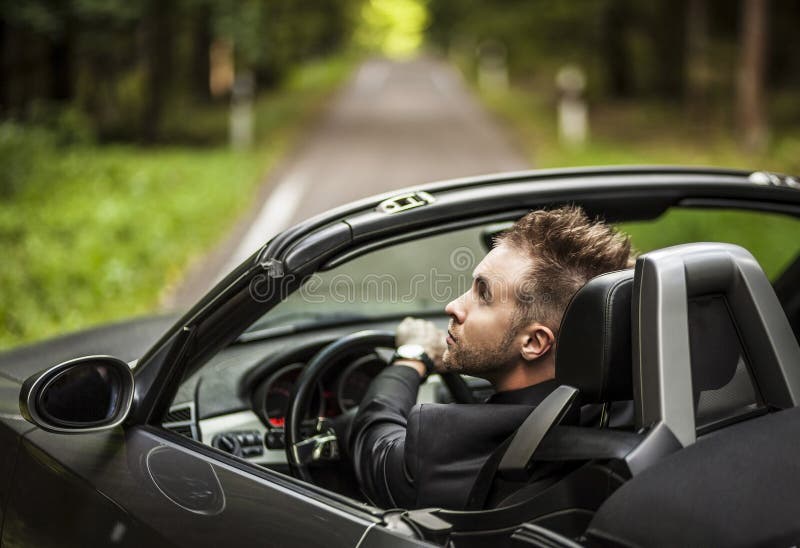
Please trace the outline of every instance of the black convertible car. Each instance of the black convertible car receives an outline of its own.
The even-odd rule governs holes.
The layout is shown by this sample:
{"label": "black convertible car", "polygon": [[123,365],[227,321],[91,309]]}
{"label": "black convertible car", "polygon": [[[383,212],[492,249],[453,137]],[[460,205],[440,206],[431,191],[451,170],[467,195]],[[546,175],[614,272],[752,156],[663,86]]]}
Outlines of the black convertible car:
{"label": "black convertible car", "polygon": [[[555,364],[561,386],[525,422],[495,466],[476,480],[487,493],[496,482],[519,482],[515,494],[500,501],[485,496],[471,510],[376,508],[360,493],[342,438],[369,382],[386,365],[398,320],[410,314],[445,324],[444,303],[461,292],[494,235],[531,209],[574,203],[614,223],[636,223],[654,234],[667,232],[670,217],[702,219],[724,211],[759,219],[757,240],[769,242],[774,221],[800,228],[800,180],[770,173],[710,169],[620,168],[529,172],[435,183],[361,201],[321,215],[279,234],[233,272],[181,318],[161,318],[102,328],[0,355],[0,504],[3,546],[420,546],[792,546],[800,542],[800,373],[800,230],[794,250],[783,246],[755,259],[746,249],[699,229],[695,241],[642,253],[633,269],[596,277],[575,295],[565,315]],[[491,387],[476,378],[430,378],[419,394],[424,402],[477,401],[491,393]],[[560,422],[570,405],[596,409],[596,419],[570,425]],[[554,462],[560,473],[543,484],[537,471]],[[769,279],[759,264],[771,264]]]}

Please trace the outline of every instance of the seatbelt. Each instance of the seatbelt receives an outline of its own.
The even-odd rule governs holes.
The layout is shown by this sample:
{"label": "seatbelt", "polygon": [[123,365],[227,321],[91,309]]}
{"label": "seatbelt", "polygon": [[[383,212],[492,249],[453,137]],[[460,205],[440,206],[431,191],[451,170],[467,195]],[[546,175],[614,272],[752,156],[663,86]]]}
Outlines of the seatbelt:
{"label": "seatbelt", "polygon": [[552,428],[560,423],[571,408],[574,401],[578,394],[578,389],[565,385],[561,385],[548,395],[530,414],[514,434],[498,465],[498,471],[505,479],[520,481],[527,479],[529,475],[527,471],[533,455],[543,439]]}
{"label": "seatbelt", "polygon": [[505,477],[528,480],[528,469],[532,456],[546,435],[554,426],[559,424],[569,411],[578,394],[578,389],[562,384],[554,390],[537,406],[533,410],[518,429],[493,453],[481,469],[468,499],[467,507],[471,508],[475,504],[484,504],[495,475],[499,470]]}
{"label": "seatbelt", "polygon": [[[574,426],[563,426],[559,425],[552,428],[542,440],[532,455],[531,462],[559,462],[624,459],[642,440],[644,436],[630,432]],[[502,443],[489,458],[481,469],[474,483],[465,509],[470,510],[483,509],[496,476],[500,462],[519,430]],[[524,480],[529,483],[542,478],[534,465],[532,474]],[[542,470],[542,476],[547,474],[548,470]]]}

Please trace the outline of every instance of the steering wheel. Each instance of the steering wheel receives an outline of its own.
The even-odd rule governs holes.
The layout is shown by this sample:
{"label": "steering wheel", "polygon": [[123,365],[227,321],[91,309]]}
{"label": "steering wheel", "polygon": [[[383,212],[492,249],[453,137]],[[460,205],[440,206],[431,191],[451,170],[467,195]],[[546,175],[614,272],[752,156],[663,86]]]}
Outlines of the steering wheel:
{"label": "steering wheel", "polygon": [[[295,476],[306,481],[312,481],[308,468],[309,463],[317,461],[334,461],[339,459],[338,439],[330,420],[323,418],[318,419],[313,434],[305,439],[301,434],[301,425],[317,384],[328,369],[345,355],[361,350],[372,350],[377,347],[385,347],[390,348],[395,346],[395,336],[393,332],[370,330],[365,330],[348,335],[329,344],[314,356],[303,370],[295,383],[287,412],[285,432],[285,448],[289,465]],[[457,373],[441,373],[443,382],[447,385],[455,401],[463,403],[473,403],[474,399],[468,386]]]}

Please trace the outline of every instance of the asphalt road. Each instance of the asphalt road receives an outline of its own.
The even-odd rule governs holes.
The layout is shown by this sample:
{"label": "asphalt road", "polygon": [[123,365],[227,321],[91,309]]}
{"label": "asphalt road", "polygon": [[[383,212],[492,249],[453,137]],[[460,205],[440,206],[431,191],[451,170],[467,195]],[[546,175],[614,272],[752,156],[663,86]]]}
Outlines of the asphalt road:
{"label": "asphalt road", "polygon": [[266,181],[258,202],[217,249],[190,271],[182,285],[165,299],[165,308],[183,309],[192,304],[229,270],[259,248],[273,235],[299,221],[336,206],[359,198],[421,183],[464,176],[530,168],[522,155],[467,89],[456,71],[442,61],[427,58],[404,62],[371,59],[361,66],[298,148]]}

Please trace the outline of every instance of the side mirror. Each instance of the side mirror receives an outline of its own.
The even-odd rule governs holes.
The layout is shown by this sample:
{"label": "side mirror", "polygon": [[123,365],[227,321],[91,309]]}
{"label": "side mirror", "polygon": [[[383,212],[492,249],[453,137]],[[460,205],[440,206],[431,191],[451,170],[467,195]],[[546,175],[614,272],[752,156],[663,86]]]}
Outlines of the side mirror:
{"label": "side mirror", "polygon": [[129,366],[122,360],[109,356],[88,356],[67,361],[30,377],[23,383],[20,394],[20,411],[25,419],[45,430],[58,433],[78,433],[93,432],[113,428],[124,421],[131,408],[134,392],[134,378]]}

